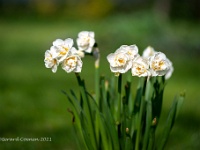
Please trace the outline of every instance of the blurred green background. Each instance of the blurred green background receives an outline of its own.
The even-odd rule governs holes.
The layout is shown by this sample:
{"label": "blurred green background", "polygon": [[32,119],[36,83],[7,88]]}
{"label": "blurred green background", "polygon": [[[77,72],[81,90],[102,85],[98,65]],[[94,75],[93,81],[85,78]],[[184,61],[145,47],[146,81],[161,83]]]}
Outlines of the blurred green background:
{"label": "blurred green background", "polygon": [[[76,150],[78,147],[75,141],[75,135],[71,127],[71,115],[67,110],[70,106],[66,97],[62,94],[61,90],[69,91],[69,89],[79,90],[78,88],[74,74],[67,74],[60,67],[55,75],[50,69],[46,69],[43,62],[45,50],[49,49],[55,39],[59,38],[64,39],[70,37],[76,40],[78,32],[83,30],[94,31],[101,53],[101,65],[100,72],[108,77],[113,75],[109,72],[109,67],[106,57],[109,53],[113,52],[119,47],[124,44],[130,45],[135,44],[139,47],[140,53],[148,46],[150,45],[158,51],[164,52],[173,63],[175,70],[165,89],[161,125],[157,131],[161,131],[174,96],[180,92],[186,91],[186,99],[169,138],[166,149],[169,150],[177,149],[184,150],[192,150],[200,148],[200,94],[199,90],[200,80],[200,1],[196,0],[141,0],[48,0],[0,0],[0,105],[0,138],[10,138],[23,137],[30,138],[51,137],[52,142],[6,142],[0,141],[0,149],[27,149],[43,149]],[[93,59],[87,56],[83,61],[84,63],[81,75],[86,81],[89,92],[94,92],[93,71]]]}

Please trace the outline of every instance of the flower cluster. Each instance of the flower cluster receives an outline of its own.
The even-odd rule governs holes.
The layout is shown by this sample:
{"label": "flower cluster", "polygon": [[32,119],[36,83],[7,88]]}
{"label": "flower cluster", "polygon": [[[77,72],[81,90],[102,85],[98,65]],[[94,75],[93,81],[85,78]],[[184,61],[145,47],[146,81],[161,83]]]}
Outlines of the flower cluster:
{"label": "flower cluster", "polygon": [[[165,84],[165,79],[170,78],[174,70],[171,62],[164,53],[156,51],[150,46],[145,49],[140,56],[138,48],[136,45],[121,45],[115,52],[108,55],[107,59],[110,65],[110,69],[117,77],[119,75],[117,84],[111,80],[108,80],[99,74],[99,69],[100,53],[94,38],[94,32],[83,31],[79,33],[76,41],[78,49],[75,48],[73,39],[69,38],[64,40],[60,39],[56,39],[50,49],[45,52],[45,58],[44,60],[46,68],[51,68],[52,72],[56,72],[59,65],[61,65],[62,69],[68,73],[75,72],[75,75],[78,82],[80,92],[77,93],[70,89],[70,94],[63,91],[63,93],[67,96],[72,108],[68,108],[68,110],[73,116],[72,122],[78,136],[79,143],[85,143],[83,149],[93,150],[96,149],[120,150],[124,146],[126,150],[153,149],[163,149],[166,143],[181,105],[184,99],[184,94],[181,94],[175,98],[167,119],[167,122],[163,131],[161,139],[156,140],[155,134],[161,114]],[[83,64],[81,59],[88,54],[95,58],[94,79],[95,88],[92,94],[89,93],[86,87],[86,83],[79,73],[81,72]],[[122,74],[123,74],[129,71],[134,76],[140,77],[138,86],[136,92],[132,92],[132,81],[129,75],[126,82],[123,82]]]}
{"label": "flower cluster", "polygon": [[74,43],[73,39],[69,38],[68,38],[64,40],[60,39],[55,39],[57,40],[53,41],[53,47],[52,45],[49,51],[48,49],[45,53],[45,58],[44,60],[46,68],[51,68],[53,73],[54,73],[57,71],[57,67],[61,64],[63,71],[64,69],[67,73],[74,72],[81,72],[83,62],[82,62],[81,58],[85,56],[83,55],[86,53],[91,53],[95,42],[94,36],[94,32],[84,31],[83,31],[78,34],[77,42],[78,50],[74,47],[73,48]]}
{"label": "flower cluster", "polygon": [[155,51],[151,46],[147,47],[144,51],[142,56],[141,57],[138,53],[138,47],[135,45],[126,46],[128,45],[123,45],[113,53],[109,54],[107,57],[107,59],[110,64],[110,70],[117,75],[121,73],[125,73],[129,70],[131,70],[133,76],[143,77],[148,76],[148,77],[153,76],[165,76],[166,79],[170,78],[172,73],[174,69],[173,70],[172,62],[168,59],[164,53]]}

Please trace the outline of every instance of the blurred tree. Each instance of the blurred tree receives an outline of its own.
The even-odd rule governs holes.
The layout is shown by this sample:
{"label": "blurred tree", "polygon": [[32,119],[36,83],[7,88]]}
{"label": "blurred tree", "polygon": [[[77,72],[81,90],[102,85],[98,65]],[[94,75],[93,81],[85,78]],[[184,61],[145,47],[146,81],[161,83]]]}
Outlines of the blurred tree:
{"label": "blurred tree", "polygon": [[[3,15],[7,15],[5,16],[10,15],[10,16],[13,15],[21,14],[23,13],[25,15],[29,13],[30,13],[31,9],[30,11],[29,3],[32,1],[30,0],[0,0],[0,16],[2,17]],[[25,12],[27,13],[24,13]]]}
{"label": "blurred tree", "polygon": [[36,13],[38,13],[42,15],[51,15],[55,13],[59,10],[59,1],[53,0],[33,0],[32,3],[32,7]]}
{"label": "blurred tree", "polygon": [[173,19],[179,18],[183,19],[196,20],[200,21],[200,0],[172,0],[171,2],[171,6],[170,17]]}
{"label": "blurred tree", "polygon": [[154,5],[155,12],[159,15],[165,18],[165,19],[169,17],[170,10],[171,6],[171,0],[155,0]]}
{"label": "blurred tree", "polygon": [[109,13],[114,7],[113,3],[109,0],[70,0],[65,3],[69,4],[67,5],[71,7],[67,7],[65,11],[65,13],[66,13],[73,16],[77,16],[85,18],[99,18],[109,14]]}
{"label": "blurred tree", "polygon": [[115,9],[116,11],[125,12],[130,12],[139,10],[143,10],[150,7],[151,0],[112,0],[113,2],[113,4],[114,2],[116,6]]}
{"label": "blurred tree", "polygon": [[0,16],[7,15],[20,16],[32,14],[38,14],[44,16],[65,16],[63,17],[69,16],[73,17],[92,18],[98,18],[103,16],[108,15],[112,12],[132,12],[144,10],[148,10],[153,8],[157,14],[161,15],[163,19],[164,18],[177,19],[177,18],[193,20],[200,20],[200,0],[0,0]]}
{"label": "blurred tree", "polygon": [[192,20],[196,20],[200,21],[200,0],[189,0],[191,1],[185,0],[155,0],[154,2],[154,6],[156,13],[160,14],[161,16],[165,18],[176,19],[183,19]]}

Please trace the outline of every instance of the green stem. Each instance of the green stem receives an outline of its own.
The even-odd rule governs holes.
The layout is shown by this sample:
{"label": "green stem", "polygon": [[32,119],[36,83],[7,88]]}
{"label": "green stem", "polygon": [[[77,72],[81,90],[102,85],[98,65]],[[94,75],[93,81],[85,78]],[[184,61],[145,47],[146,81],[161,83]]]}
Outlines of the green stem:
{"label": "green stem", "polygon": [[[83,110],[85,113],[85,117],[82,118],[85,123],[87,122],[87,127],[86,124],[82,124],[84,125],[84,129],[87,133],[88,134],[85,136],[91,136],[88,138],[92,140],[89,142],[91,143],[87,142],[89,146],[90,144],[92,148],[92,149],[97,148],[97,143],[96,139],[95,134],[94,124],[92,120],[93,117],[92,116],[91,108],[87,94],[84,83],[84,81],[83,81],[78,73],[75,73],[80,89],[81,94],[83,101],[84,105],[83,103]],[[86,139],[84,140],[88,141],[88,139]],[[87,138],[89,137],[85,137]]]}
{"label": "green stem", "polygon": [[99,76],[99,70],[100,56],[99,50],[97,46],[97,43],[95,43],[93,53],[93,55],[95,59],[95,64],[94,62],[95,70],[95,96],[96,94],[95,98],[98,106],[99,106],[99,83],[100,85]]}
{"label": "green stem", "polygon": [[143,150],[146,150],[147,148],[150,135],[150,131],[152,122],[152,103],[153,91],[153,87],[151,82],[149,81],[151,80],[146,79],[148,80],[147,83],[145,93],[145,101],[147,102],[146,109],[146,119],[145,130],[143,142]]}
{"label": "green stem", "polygon": [[[100,84],[99,77],[99,66],[98,68],[95,64],[95,98],[98,108],[100,108],[100,104],[99,89],[100,89],[99,84]],[[100,130],[99,132],[100,128],[99,125],[100,122],[99,117],[96,117],[95,124],[95,128],[96,136],[98,147],[100,146]]]}
{"label": "green stem", "polygon": [[143,86],[143,92],[141,101],[139,113],[139,117],[137,123],[137,130],[136,141],[135,150],[139,150],[140,149],[139,145],[140,147],[140,142],[141,134],[140,136],[141,132],[141,126],[142,118],[145,106],[146,102],[145,104],[145,98],[144,97],[146,85],[147,79],[145,79],[145,82]]}
{"label": "green stem", "polygon": [[117,114],[117,124],[120,124],[121,120],[121,103],[122,105],[121,95],[122,87],[121,89],[122,83],[122,74],[120,74],[118,78],[118,101]]}
{"label": "green stem", "polygon": [[100,105],[99,102],[99,88],[100,90],[99,85],[100,84],[99,77],[99,68],[96,68],[95,66],[95,99],[98,106]]}

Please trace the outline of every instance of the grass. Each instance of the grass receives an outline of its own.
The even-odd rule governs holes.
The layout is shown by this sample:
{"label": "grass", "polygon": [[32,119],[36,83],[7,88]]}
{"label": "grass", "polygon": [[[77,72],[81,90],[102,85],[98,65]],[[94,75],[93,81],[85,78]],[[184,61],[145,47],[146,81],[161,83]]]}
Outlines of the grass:
{"label": "grass", "polygon": [[[199,84],[200,69],[199,62],[199,52],[200,46],[198,40],[200,37],[199,33],[200,31],[199,25],[182,21],[173,22],[165,21],[149,13],[137,13],[135,14],[120,14],[99,20],[57,20],[27,19],[17,20],[19,19],[4,19],[0,20],[0,43],[1,47],[0,54],[0,66],[1,70],[0,77],[0,137],[51,137],[53,142],[0,142],[0,149],[56,149],[65,150],[63,149],[73,150],[78,148],[75,142],[75,138],[71,126],[71,116],[66,110],[70,106],[66,98],[61,92],[61,90],[77,89],[77,85],[74,74],[67,74],[59,67],[57,74],[53,74],[50,69],[45,69],[43,61],[44,57],[44,53],[51,45],[53,40],[57,38],[63,38],[71,37],[76,40],[77,33],[82,30],[94,30],[101,52],[101,67],[100,72],[108,77],[112,75],[109,70],[108,64],[105,56],[114,51],[120,46],[124,44],[137,44],[141,52],[146,46],[151,45],[157,50],[163,51],[172,61],[174,65],[175,71],[172,77],[168,82],[165,93],[164,103],[162,116],[165,118],[160,122],[163,123],[172,101],[175,94],[186,89],[186,99],[173,129],[166,149],[198,149],[200,146],[198,139],[200,138],[200,111],[199,107],[200,103]],[[93,65],[93,58],[85,57],[82,75],[85,79],[90,92],[94,92],[93,77],[94,73],[92,69]],[[162,127],[158,129],[161,131]]]}

